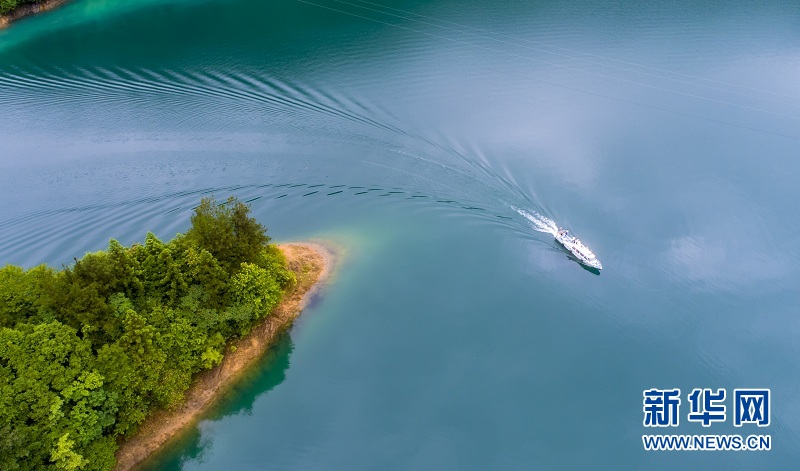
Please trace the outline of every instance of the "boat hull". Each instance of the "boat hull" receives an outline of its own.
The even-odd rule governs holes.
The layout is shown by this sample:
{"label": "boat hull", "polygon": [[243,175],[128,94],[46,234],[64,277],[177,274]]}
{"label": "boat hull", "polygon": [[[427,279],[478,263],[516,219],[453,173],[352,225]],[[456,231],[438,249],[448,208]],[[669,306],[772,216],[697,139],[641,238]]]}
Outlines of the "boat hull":
{"label": "boat hull", "polygon": [[602,270],[602,263],[592,254],[590,250],[574,238],[567,235],[566,236],[559,234],[555,236],[556,241],[560,243],[575,259],[577,261],[584,266],[598,270]]}

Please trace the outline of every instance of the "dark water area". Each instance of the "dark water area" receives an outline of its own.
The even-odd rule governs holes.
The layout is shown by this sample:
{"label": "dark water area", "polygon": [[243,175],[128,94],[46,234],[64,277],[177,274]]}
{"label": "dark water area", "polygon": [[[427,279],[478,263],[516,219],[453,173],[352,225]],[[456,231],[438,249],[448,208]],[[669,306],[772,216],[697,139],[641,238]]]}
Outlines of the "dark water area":
{"label": "dark water area", "polygon": [[[289,335],[199,425],[147,463],[153,469],[794,469],[800,457],[799,222],[795,206],[800,200],[800,5],[796,2],[537,1],[533,2],[305,0],[146,1],[77,0],[53,12],[17,22],[0,37],[0,263],[62,265],[115,239],[127,244],[142,240],[149,229],[165,240],[184,230],[201,195],[239,196],[277,241],[323,239],[344,251],[332,285],[307,309]],[[771,388],[771,425],[734,427],[731,419],[708,428],[685,420],[692,388]],[[642,434],[771,434],[771,451],[643,451]],[[653,387],[683,391],[680,426],[661,430],[643,427],[642,392]],[[556,226],[568,227],[593,249],[605,267],[599,275],[580,268],[552,239]]]}

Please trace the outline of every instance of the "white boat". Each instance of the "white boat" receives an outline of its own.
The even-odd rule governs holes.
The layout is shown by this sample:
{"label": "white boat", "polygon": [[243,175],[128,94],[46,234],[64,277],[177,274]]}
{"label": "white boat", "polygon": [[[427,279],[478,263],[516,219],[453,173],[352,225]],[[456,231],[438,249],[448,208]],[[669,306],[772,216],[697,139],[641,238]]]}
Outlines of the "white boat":
{"label": "white boat", "polygon": [[570,234],[568,230],[560,229],[554,238],[560,243],[577,258],[579,262],[589,267],[594,268],[599,270],[602,269],[602,265],[593,252],[578,239]]}

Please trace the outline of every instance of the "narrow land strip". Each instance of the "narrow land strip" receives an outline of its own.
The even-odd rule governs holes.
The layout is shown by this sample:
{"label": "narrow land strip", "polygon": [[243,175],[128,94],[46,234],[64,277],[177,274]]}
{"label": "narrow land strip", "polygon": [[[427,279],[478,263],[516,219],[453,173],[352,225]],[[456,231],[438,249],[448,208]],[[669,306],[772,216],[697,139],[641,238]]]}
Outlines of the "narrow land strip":
{"label": "narrow land strip", "polygon": [[160,411],[150,416],[141,426],[136,435],[121,443],[116,455],[117,461],[115,471],[127,471],[144,460],[183,429],[196,421],[202,413],[210,407],[230,383],[266,352],[280,333],[289,327],[311,297],[323,284],[332,269],[335,255],[331,249],[321,244],[311,243],[287,243],[278,246],[286,256],[288,267],[297,276],[297,284],[287,292],[273,313],[253,329],[249,335],[232,343],[222,363],[216,367],[200,374],[185,395],[185,402],[172,411]]}
{"label": "narrow land strip", "polygon": [[31,15],[53,9],[67,2],[69,0],[47,0],[41,3],[27,3],[19,6],[10,12],[0,16],[0,30],[8,27],[11,22]]}

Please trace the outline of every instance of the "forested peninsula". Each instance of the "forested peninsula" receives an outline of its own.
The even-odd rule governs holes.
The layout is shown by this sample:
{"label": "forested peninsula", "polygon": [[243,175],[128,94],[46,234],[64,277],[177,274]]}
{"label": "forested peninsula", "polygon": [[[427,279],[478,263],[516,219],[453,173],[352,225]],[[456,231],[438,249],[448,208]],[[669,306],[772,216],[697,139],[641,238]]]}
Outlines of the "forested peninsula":
{"label": "forested peninsula", "polygon": [[305,293],[326,274],[326,254],[313,244],[289,244],[281,247],[269,243],[266,228],[249,215],[250,208],[232,197],[220,205],[212,198],[204,198],[193,214],[190,229],[165,243],[149,232],[144,242],[127,247],[112,239],[107,250],[91,253],[60,270],[43,265],[26,270],[10,265],[0,269],[0,470],[58,469],[69,470],[110,470],[116,466],[126,469],[140,462],[206,408],[224,383],[267,349],[269,342],[297,316]]}
{"label": "forested peninsula", "polygon": [[0,0],[0,29],[8,26],[10,22],[33,14],[49,10],[66,3],[67,0]]}

